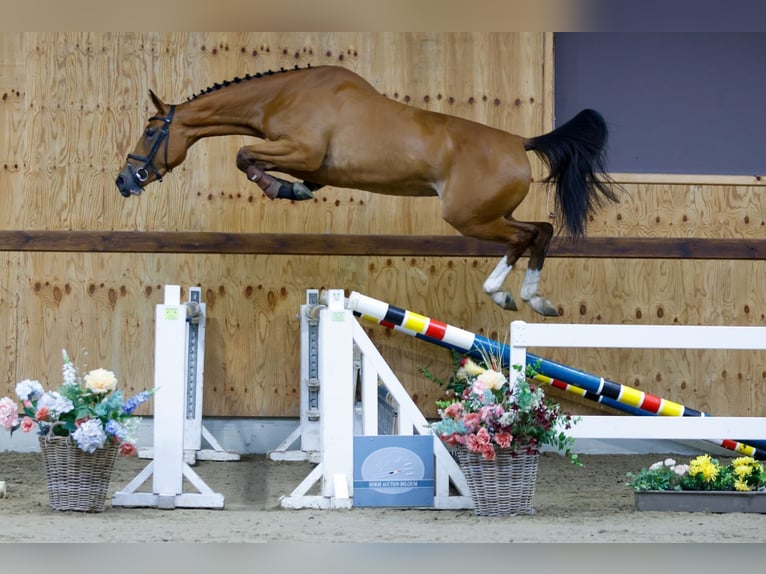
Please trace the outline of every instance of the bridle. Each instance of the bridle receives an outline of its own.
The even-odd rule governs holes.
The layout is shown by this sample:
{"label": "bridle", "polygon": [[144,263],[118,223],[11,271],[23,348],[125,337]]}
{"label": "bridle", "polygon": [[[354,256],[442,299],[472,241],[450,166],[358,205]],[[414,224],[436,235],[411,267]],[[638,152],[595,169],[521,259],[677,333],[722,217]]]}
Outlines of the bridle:
{"label": "bridle", "polygon": [[142,167],[136,168],[128,162],[127,167],[131,174],[140,185],[148,180],[150,171],[155,175],[158,181],[162,181],[162,177],[153,162],[164,140],[165,143],[165,169],[167,173],[171,171],[168,165],[168,142],[169,128],[174,116],[175,110],[175,105],[171,105],[168,112],[167,116],[163,117],[157,116],[150,117],[148,121],[161,120],[163,124],[153,144],[152,148],[147,156],[141,156],[133,154],[128,154],[127,158],[138,161],[143,163]]}

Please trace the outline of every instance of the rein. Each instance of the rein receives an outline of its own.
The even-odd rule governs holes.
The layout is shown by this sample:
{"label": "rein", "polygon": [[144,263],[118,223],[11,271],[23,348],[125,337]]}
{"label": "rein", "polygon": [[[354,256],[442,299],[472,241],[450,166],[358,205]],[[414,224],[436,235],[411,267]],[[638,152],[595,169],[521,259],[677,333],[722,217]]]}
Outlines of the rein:
{"label": "rein", "polygon": [[166,172],[172,171],[168,166],[168,161],[167,157],[168,151],[167,138],[169,134],[169,128],[174,116],[175,110],[175,105],[171,105],[168,113],[166,117],[152,116],[148,121],[159,120],[163,121],[163,125],[160,130],[158,135],[155,140],[148,156],[141,156],[133,154],[128,154],[127,158],[143,162],[142,166],[136,169],[130,163],[126,164],[131,173],[138,182],[142,184],[149,178],[149,170],[155,175],[158,181],[162,181],[162,177],[153,162],[158,151],[164,140],[165,143],[165,168]]}

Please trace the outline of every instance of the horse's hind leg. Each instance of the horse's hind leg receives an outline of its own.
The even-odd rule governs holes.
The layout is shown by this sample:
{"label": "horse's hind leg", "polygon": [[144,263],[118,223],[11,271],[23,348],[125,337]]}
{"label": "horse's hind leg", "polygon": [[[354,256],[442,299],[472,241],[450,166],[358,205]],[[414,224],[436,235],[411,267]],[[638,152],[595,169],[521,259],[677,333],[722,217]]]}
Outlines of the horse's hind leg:
{"label": "horse's hind leg", "polygon": [[539,293],[539,282],[543,265],[553,233],[553,228],[551,224],[546,222],[534,222],[537,232],[534,239],[530,245],[530,256],[527,269],[521,289],[521,299],[539,313],[546,316],[559,316],[559,312],[550,301]]}
{"label": "horse's hind leg", "polygon": [[492,271],[483,284],[483,291],[488,294],[495,303],[505,310],[516,311],[518,308],[512,294],[508,291],[503,289],[503,285],[513,266],[507,263],[507,257],[504,256],[498,263],[494,270]]}
{"label": "horse's hind leg", "polygon": [[558,316],[559,312],[550,301],[539,293],[539,283],[543,264],[553,232],[553,226],[546,222],[521,222],[513,220],[504,219],[513,230],[513,234],[508,234],[509,248],[506,257],[502,258],[496,267],[483,284],[483,288],[496,304],[507,310],[518,310],[510,292],[502,288],[504,281],[519,258],[529,249],[530,255],[528,266],[521,289],[521,299],[534,310],[544,316]]}
{"label": "horse's hind leg", "polygon": [[508,247],[508,251],[484,282],[483,289],[497,305],[507,310],[518,310],[511,292],[503,288],[505,280],[515,264],[528,248],[531,252],[528,267],[521,290],[522,300],[538,313],[547,316],[558,316],[559,312],[551,302],[540,294],[538,289],[542,267],[553,232],[553,226],[546,222],[537,222],[533,223],[516,221],[510,218],[501,217],[494,220],[480,224],[457,225],[455,220],[449,222],[465,235],[491,241],[505,243]]}

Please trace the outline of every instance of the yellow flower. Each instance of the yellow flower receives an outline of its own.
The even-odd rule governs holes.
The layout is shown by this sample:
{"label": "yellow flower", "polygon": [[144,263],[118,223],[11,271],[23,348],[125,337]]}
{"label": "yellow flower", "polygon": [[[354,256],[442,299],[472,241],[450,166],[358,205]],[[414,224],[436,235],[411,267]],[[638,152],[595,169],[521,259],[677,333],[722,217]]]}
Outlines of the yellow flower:
{"label": "yellow flower", "polygon": [[717,477],[719,470],[718,464],[713,461],[710,455],[700,455],[691,461],[689,471],[690,475],[701,475],[705,482],[712,482]]}
{"label": "yellow flower", "polygon": [[733,460],[731,464],[735,467],[742,466],[748,466],[755,465],[756,463],[755,459],[749,456],[739,457]]}
{"label": "yellow flower", "polygon": [[469,376],[477,376],[481,374],[487,370],[474,362],[468,357],[462,367]]}
{"label": "yellow flower", "polygon": [[111,371],[101,368],[90,371],[90,372],[84,376],[85,387],[96,394],[104,394],[113,391],[116,387],[117,381],[115,374]]}
{"label": "yellow flower", "polygon": [[750,487],[747,482],[739,479],[734,482],[734,487],[736,491],[749,491]]}
{"label": "yellow flower", "polygon": [[743,479],[747,477],[752,473],[753,467],[749,465],[734,465],[733,468],[734,473],[738,478]]}

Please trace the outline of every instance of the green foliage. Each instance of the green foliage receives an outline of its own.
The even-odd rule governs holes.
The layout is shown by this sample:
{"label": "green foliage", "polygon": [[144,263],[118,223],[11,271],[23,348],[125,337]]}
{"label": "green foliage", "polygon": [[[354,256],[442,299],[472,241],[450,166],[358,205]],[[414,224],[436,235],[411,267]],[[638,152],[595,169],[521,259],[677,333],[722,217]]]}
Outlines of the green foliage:
{"label": "green foliage", "polygon": [[726,465],[706,454],[695,457],[687,464],[678,464],[671,458],[656,462],[648,468],[643,468],[637,473],[627,472],[628,486],[637,491],[660,490],[714,491],[746,491],[766,489],[766,472],[762,464],[751,457],[738,457]]}
{"label": "green foliage", "polygon": [[677,475],[670,467],[663,465],[658,468],[647,469],[643,468],[637,473],[628,472],[626,477],[630,480],[628,484],[635,490],[640,491],[671,490],[681,490],[680,481],[681,476]]}

